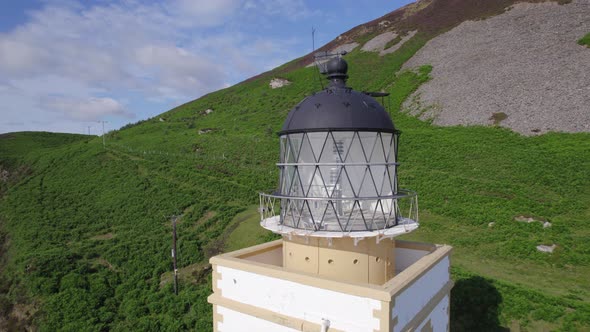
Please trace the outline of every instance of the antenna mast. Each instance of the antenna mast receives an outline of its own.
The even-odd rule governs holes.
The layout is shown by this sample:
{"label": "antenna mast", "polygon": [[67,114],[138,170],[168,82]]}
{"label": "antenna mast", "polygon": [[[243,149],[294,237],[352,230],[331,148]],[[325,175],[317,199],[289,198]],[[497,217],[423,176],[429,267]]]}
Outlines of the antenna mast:
{"label": "antenna mast", "polygon": [[105,132],[104,126],[106,122],[107,123],[109,122],[107,121],[101,120],[103,121],[98,121],[96,122],[102,123],[102,134],[103,148],[106,149]]}
{"label": "antenna mast", "polygon": [[318,76],[322,91],[324,89],[322,77],[319,67],[321,63],[317,62],[317,58],[315,52],[315,29],[312,25],[312,54],[314,58],[314,62],[316,65]]}
{"label": "antenna mast", "polygon": [[312,49],[313,51],[311,52],[315,52],[315,29],[312,25]]}

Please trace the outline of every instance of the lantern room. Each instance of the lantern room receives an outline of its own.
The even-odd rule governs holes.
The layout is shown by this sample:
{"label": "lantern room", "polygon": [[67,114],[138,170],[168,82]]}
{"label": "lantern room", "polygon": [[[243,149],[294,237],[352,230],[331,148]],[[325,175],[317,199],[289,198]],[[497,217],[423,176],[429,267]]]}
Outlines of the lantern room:
{"label": "lantern room", "polygon": [[397,151],[400,132],[396,129],[389,115],[383,106],[368,94],[356,91],[346,86],[348,64],[340,56],[327,62],[326,75],[330,83],[326,89],[304,99],[289,114],[280,132],[279,189],[273,193],[261,195],[261,211],[266,213],[263,217],[263,226],[275,232],[283,234],[336,237],[394,236],[415,229],[418,225],[417,197],[413,191],[398,189],[397,172]]}

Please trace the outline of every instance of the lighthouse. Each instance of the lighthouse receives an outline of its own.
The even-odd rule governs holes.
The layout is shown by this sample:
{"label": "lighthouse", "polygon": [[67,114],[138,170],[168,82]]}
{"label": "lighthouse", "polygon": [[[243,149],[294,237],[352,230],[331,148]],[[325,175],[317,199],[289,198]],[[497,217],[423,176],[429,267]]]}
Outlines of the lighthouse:
{"label": "lighthouse", "polygon": [[324,73],[329,83],[327,88],[304,99],[290,111],[279,133],[280,151],[278,189],[260,195],[261,226],[283,236],[280,240],[216,256],[211,258],[213,293],[208,299],[213,306],[214,331],[449,331],[450,290],[453,284],[450,278],[450,246],[397,240],[396,237],[418,229],[418,197],[415,192],[398,187],[398,146],[400,134],[384,107],[372,97],[377,94],[355,91],[346,85],[348,64],[340,55],[328,61]]}

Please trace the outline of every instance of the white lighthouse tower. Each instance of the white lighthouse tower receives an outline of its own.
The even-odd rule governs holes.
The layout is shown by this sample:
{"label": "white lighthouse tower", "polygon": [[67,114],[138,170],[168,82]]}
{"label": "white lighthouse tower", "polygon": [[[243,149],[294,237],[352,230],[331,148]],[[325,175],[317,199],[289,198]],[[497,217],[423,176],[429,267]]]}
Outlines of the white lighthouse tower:
{"label": "white lighthouse tower", "polygon": [[213,294],[208,298],[214,309],[214,331],[449,331],[450,281],[450,246],[394,240],[398,236],[415,230],[419,227],[417,194],[397,187],[397,152],[399,133],[385,109],[367,93],[357,92],[346,86],[348,64],[339,56],[327,62],[326,75],[331,84],[325,89],[303,100],[289,114],[280,133],[279,188],[274,192],[260,194],[261,226],[283,236],[280,240],[213,257],[210,261],[213,267]]}

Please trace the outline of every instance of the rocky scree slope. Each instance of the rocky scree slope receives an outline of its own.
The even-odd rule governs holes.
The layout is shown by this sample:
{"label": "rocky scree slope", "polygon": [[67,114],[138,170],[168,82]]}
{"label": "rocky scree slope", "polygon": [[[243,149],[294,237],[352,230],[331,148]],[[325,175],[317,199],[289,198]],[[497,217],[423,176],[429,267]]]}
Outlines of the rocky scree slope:
{"label": "rocky scree slope", "polygon": [[453,29],[431,40],[404,65],[404,70],[425,64],[433,65],[430,81],[422,85],[404,105],[405,110],[424,119],[432,119],[436,125],[484,125],[499,124],[525,135],[538,134],[550,131],[577,132],[590,132],[590,50],[576,42],[590,30],[590,0],[575,0],[568,4],[560,5],[556,3],[520,3],[513,6],[505,13],[483,20],[465,22]]}

